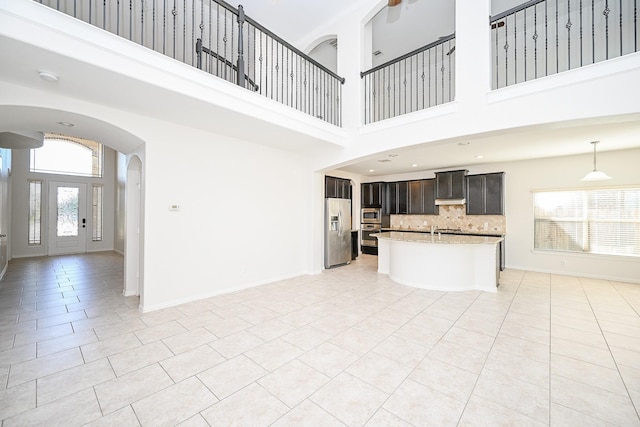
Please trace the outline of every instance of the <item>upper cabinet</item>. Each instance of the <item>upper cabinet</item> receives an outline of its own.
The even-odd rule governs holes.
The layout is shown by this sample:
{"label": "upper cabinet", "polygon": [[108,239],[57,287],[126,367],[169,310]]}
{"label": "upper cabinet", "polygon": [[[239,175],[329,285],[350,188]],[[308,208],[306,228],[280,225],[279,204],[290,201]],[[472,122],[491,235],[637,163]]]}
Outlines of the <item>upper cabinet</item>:
{"label": "upper cabinet", "polygon": [[375,182],[373,183],[365,183],[361,184],[361,204],[363,208],[371,207],[378,208],[382,208],[383,189],[384,183],[380,182]]}
{"label": "upper cabinet", "polygon": [[466,215],[504,215],[504,171],[497,173],[493,173],[467,176]]}
{"label": "upper cabinet", "polygon": [[436,180],[434,179],[423,179],[425,180],[409,181],[408,183],[409,203],[408,214],[437,214],[438,211],[435,202],[436,188],[435,190]]}
{"label": "upper cabinet", "polygon": [[440,172],[435,173],[436,177],[436,199],[461,199],[465,198],[466,176],[467,170],[458,170],[454,171]]}
{"label": "upper cabinet", "polygon": [[329,176],[325,176],[325,198],[338,198],[351,199],[351,181],[347,179],[338,178]]}
{"label": "upper cabinet", "polygon": [[383,191],[384,195],[382,206],[383,210],[383,214],[387,215],[392,214],[406,214],[408,207],[408,184],[405,180],[401,182],[394,182],[384,183]]}
{"label": "upper cabinet", "polygon": [[385,215],[397,214],[397,182],[392,182],[390,183],[385,183],[383,189],[383,194],[382,213]]}

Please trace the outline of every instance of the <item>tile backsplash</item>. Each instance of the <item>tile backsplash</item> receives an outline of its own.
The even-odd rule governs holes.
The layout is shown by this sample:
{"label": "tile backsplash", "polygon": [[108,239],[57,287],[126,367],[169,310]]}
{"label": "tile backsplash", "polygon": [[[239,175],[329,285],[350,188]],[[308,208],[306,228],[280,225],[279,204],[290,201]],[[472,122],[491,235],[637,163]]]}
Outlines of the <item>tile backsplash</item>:
{"label": "tile backsplash", "polygon": [[390,220],[390,227],[396,229],[404,229],[418,231],[430,231],[431,227],[439,228],[460,229],[465,232],[478,233],[506,234],[506,217],[503,215],[466,215],[466,210],[464,205],[445,205],[439,207],[439,215],[391,215]]}

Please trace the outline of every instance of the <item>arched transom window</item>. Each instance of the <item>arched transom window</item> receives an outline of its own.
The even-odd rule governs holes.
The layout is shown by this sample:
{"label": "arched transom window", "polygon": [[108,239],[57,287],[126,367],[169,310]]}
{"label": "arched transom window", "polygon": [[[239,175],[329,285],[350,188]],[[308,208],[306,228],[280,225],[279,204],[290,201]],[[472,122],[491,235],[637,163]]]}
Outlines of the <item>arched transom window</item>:
{"label": "arched transom window", "polygon": [[76,137],[50,133],[45,133],[44,140],[44,145],[40,148],[31,150],[30,157],[30,171],[35,172],[70,175],[96,177],[102,177],[103,159],[103,144],[94,141]]}

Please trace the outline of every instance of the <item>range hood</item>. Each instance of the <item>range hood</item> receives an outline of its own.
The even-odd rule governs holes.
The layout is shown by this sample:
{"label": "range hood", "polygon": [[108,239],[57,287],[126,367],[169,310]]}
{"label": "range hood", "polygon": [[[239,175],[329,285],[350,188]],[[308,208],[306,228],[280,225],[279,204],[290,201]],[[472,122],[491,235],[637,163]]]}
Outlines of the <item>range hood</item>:
{"label": "range hood", "polygon": [[445,198],[435,199],[435,205],[439,206],[444,205],[465,205],[466,203],[466,199],[464,198],[450,199]]}
{"label": "range hood", "polygon": [[436,206],[449,205],[462,205],[466,204],[466,180],[467,170],[456,170],[452,171],[436,172],[436,195],[435,204]]}

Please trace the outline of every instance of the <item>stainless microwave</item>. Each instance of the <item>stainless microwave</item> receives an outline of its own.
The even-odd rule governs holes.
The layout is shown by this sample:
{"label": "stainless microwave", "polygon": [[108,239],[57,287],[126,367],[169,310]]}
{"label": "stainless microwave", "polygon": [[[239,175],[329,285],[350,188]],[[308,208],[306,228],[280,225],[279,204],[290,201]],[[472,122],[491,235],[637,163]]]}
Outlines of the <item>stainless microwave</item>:
{"label": "stainless microwave", "polygon": [[381,215],[381,208],[361,208],[361,224],[377,224],[381,223],[382,216]]}

